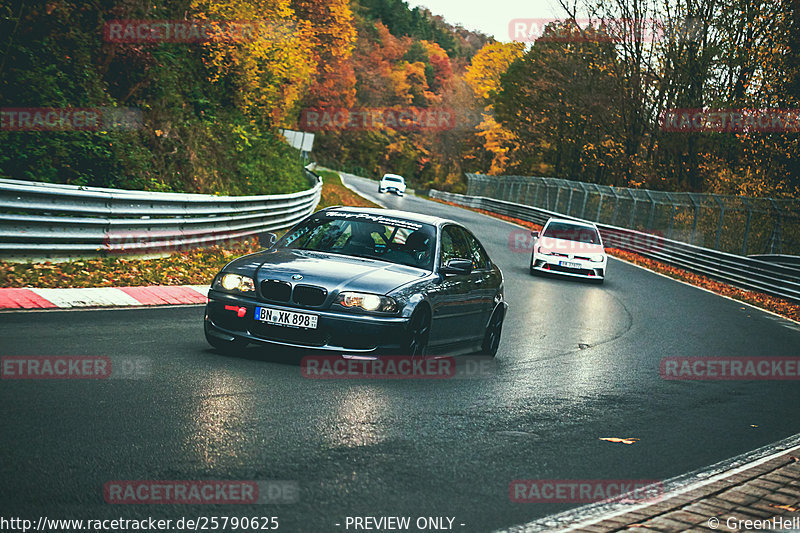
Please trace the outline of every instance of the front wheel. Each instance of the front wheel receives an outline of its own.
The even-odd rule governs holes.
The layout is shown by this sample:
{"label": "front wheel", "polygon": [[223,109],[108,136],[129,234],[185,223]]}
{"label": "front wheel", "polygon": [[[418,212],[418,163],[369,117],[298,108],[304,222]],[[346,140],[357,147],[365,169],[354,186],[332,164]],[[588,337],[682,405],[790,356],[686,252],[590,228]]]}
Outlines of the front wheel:
{"label": "front wheel", "polygon": [[498,307],[493,314],[487,327],[481,349],[481,354],[490,357],[495,357],[497,353],[499,346],[504,318],[504,311],[502,307]]}
{"label": "front wheel", "polygon": [[406,340],[404,347],[406,353],[402,355],[417,356],[422,356],[426,354],[428,345],[430,329],[430,315],[426,308],[416,310],[413,314],[408,324]]}

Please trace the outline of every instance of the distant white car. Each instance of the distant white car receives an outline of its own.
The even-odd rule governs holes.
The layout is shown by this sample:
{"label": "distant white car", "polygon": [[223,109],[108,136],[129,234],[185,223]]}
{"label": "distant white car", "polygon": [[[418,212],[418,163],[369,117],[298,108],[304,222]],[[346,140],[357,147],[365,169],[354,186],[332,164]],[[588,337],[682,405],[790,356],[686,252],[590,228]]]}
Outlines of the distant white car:
{"label": "distant white car", "polygon": [[607,257],[599,231],[595,224],[562,219],[551,218],[546,223],[541,233],[537,231],[530,232],[533,238],[533,248],[530,265],[531,274],[550,273],[588,279],[603,283],[607,267]]}
{"label": "distant white car", "polygon": [[386,173],[379,182],[379,193],[389,192],[393,192],[401,196],[405,193],[406,185],[403,177],[399,175]]}

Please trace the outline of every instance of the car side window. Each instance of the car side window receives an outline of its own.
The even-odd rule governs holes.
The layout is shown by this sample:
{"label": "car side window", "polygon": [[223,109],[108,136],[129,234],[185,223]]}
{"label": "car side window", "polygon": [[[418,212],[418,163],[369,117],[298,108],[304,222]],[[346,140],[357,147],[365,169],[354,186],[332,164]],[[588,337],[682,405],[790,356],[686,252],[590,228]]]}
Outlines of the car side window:
{"label": "car side window", "polygon": [[490,262],[488,256],[482,246],[476,238],[468,232],[464,231],[465,236],[470,248],[470,257],[473,261],[473,269],[479,270],[488,268]]}
{"label": "car side window", "polygon": [[440,265],[445,265],[451,259],[459,258],[462,259],[470,259],[472,255],[471,251],[463,232],[457,226],[447,225],[442,230],[441,248],[440,259]]}

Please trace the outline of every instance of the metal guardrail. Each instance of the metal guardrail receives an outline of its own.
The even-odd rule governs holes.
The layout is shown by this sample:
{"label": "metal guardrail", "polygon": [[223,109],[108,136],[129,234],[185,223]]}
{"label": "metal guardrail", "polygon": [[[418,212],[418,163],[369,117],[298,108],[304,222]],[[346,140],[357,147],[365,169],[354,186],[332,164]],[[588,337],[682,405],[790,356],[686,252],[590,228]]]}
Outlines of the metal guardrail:
{"label": "metal guardrail", "polygon": [[739,255],[766,254],[800,254],[800,201],[793,199],[761,198],[703,193],[671,192],[608,186],[556,178],[520,176],[491,176],[468,173],[468,195],[489,197],[537,207],[597,222],[648,232],[659,231],[667,238]]}
{"label": "metal guardrail", "polygon": [[[747,290],[755,291],[782,298],[800,304],[800,265],[785,264],[765,261],[701,247],[656,235],[611,225],[597,223],[606,247],[627,250],[691,272]],[[540,208],[481,196],[469,196],[430,190],[431,197],[528,221],[542,225],[551,217],[579,220],[583,219]]]}
{"label": "metal guardrail", "polygon": [[196,194],[150,192],[100,188],[0,179],[0,257],[7,259],[59,259],[116,255],[152,254],[217,244],[292,226],[314,211],[320,199],[322,184],[320,177],[306,168],[311,188],[297,193],[277,195],[245,196],[219,196]]}

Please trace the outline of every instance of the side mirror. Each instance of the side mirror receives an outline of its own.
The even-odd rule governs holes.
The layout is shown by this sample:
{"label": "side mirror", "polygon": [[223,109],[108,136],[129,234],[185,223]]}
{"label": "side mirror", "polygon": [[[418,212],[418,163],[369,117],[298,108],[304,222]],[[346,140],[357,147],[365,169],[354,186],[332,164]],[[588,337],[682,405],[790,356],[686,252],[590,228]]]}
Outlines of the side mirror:
{"label": "side mirror", "polygon": [[452,274],[469,274],[472,270],[473,264],[471,260],[467,259],[454,258],[449,260],[444,266],[440,268],[440,273],[447,275]]}
{"label": "side mirror", "polygon": [[540,232],[538,231],[531,231],[530,233],[533,238],[539,238],[540,234]]}
{"label": "side mirror", "polygon": [[259,246],[264,249],[270,249],[274,246],[277,241],[277,234],[270,232],[266,232],[258,234]]}

